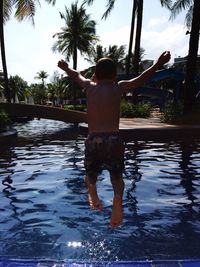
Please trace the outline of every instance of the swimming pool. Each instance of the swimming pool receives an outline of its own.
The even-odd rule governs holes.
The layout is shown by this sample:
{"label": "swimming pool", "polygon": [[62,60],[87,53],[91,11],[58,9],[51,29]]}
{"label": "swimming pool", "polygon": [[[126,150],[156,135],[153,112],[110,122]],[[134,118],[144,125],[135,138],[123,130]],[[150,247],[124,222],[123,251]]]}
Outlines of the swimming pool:
{"label": "swimming pool", "polygon": [[112,190],[108,177],[108,172],[104,171],[100,177],[98,185],[99,193],[104,205],[103,213],[99,213],[89,208],[83,180],[84,172],[83,162],[84,136],[79,135],[72,125],[54,121],[44,120],[33,120],[23,124],[15,124],[19,134],[18,141],[10,147],[2,146],[0,150],[0,175],[1,179],[0,190],[0,256],[19,258],[54,259],[60,260],[72,259],[100,261],[107,261],[149,259],[175,259],[200,258],[200,212],[199,207],[200,179],[200,140],[186,140],[162,142],[149,141],[127,142],[126,147],[126,172],[124,176],[125,185],[124,204],[124,221],[122,226],[115,230],[110,229],[109,222],[112,200]]}

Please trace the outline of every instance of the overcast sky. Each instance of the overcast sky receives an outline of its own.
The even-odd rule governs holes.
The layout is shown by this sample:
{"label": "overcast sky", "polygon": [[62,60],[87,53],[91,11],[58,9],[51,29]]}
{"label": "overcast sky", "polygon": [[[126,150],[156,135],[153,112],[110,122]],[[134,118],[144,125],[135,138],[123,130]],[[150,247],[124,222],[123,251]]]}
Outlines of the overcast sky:
{"label": "overcast sky", "polygon": [[[18,75],[28,82],[29,84],[38,82],[35,78],[37,72],[43,70],[49,74],[49,80],[55,71],[59,71],[57,67],[57,63],[63,56],[58,53],[52,53],[52,46],[54,42],[53,35],[61,29],[64,21],[60,18],[59,11],[64,12],[65,6],[70,7],[73,1],[69,0],[57,0],[56,5],[52,7],[41,1],[41,7],[37,7],[35,19],[35,27],[32,26],[31,22],[27,20],[20,23],[13,17],[5,26],[5,41],[8,75]],[[141,46],[145,49],[145,55],[144,59],[149,59],[156,60],[160,53],[166,50],[170,50],[172,55],[172,63],[175,57],[181,56],[186,56],[188,52],[189,35],[186,35],[186,29],[184,26],[184,14],[179,15],[174,21],[169,20],[170,14],[166,8],[161,7],[159,0],[144,0],[143,26]],[[104,48],[110,45],[125,45],[128,47],[132,7],[132,0],[117,0],[113,11],[106,21],[101,19],[107,0],[95,0],[93,5],[86,10],[97,23],[97,34],[100,38],[101,44]],[[88,66],[84,59],[79,57],[78,62],[78,69],[81,70]]]}

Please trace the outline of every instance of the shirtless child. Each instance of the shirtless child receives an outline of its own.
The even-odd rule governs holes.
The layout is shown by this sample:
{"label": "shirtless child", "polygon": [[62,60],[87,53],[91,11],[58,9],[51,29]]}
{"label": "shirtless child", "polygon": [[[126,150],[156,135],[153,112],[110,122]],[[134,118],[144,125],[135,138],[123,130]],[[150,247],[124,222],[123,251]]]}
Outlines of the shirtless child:
{"label": "shirtless child", "polygon": [[97,63],[93,77],[91,80],[85,78],[78,72],[67,65],[69,64],[62,60],[58,62],[58,67],[65,71],[68,75],[82,87],[86,89],[87,103],[88,136],[85,142],[85,159],[84,163],[86,171],[85,182],[88,192],[89,206],[100,211],[102,210],[102,204],[97,194],[96,185],[97,177],[102,168],[105,168],[109,171],[114,193],[112,210],[110,222],[113,229],[121,225],[123,218],[122,203],[124,188],[124,182],[122,176],[124,168],[124,145],[119,133],[120,105],[122,94],[132,89],[142,86],[146,80],[147,80],[164,64],[170,60],[170,52],[166,51],[161,54],[156,63],[137,77],[129,80],[123,80],[116,83],[117,71],[114,62],[109,58],[102,58]]}

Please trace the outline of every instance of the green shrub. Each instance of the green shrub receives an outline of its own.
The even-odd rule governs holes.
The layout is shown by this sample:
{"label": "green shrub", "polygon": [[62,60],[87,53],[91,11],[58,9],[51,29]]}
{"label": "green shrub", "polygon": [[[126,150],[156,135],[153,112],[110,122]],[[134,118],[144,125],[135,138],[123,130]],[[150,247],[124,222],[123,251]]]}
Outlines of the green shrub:
{"label": "green shrub", "polygon": [[133,117],[133,105],[131,103],[123,101],[121,104],[120,109],[121,117],[130,118],[128,117]]}
{"label": "green shrub", "polygon": [[82,104],[80,104],[74,105],[76,106],[69,104],[71,105],[64,105],[64,108],[71,110],[85,111],[86,109],[86,105]]}
{"label": "green shrub", "polygon": [[136,116],[145,118],[150,116],[152,110],[152,106],[150,104],[144,103],[138,103],[136,106],[136,112],[137,110]]}
{"label": "green shrub", "polygon": [[150,104],[142,103],[133,104],[129,102],[122,101],[120,109],[121,115],[121,117],[126,118],[130,118],[137,117],[146,118],[150,116],[152,108]]}
{"label": "green shrub", "polygon": [[11,124],[11,121],[7,113],[3,111],[0,111],[0,131],[4,130],[5,128]]}
{"label": "green shrub", "polygon": [[[127,118],[140,117],[144,118],[149,117],[151,112],[152,108],[150,104],[141,103],[135,104],[129,103],[131,102],[122,101],[120,108],[120,111],[121,117]],[[83,105],[64,105],[64,108],[72,110],[85,111],[87,107],[86,106],[86,105],[81,104]]]}
{"label": "green shrub", "polygon": [[168,103],[167,103],[163,111],[163,114],[161,116],[161,122],[168,123],[172,123],[177,121],[183,114],[183,104],[181,103],[176,103],[170,102]]}

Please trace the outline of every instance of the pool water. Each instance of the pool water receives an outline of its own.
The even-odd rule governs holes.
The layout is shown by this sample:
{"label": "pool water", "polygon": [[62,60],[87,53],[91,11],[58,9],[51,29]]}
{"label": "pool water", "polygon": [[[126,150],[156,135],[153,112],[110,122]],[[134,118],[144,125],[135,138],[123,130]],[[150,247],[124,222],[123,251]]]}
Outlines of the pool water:
{"label": "pool water", "polygon": [[89,208],[83,179],[84,175],[83,156],[85,136],[79,135],[77,129],[73,125],[60,122],[40,119],[14,125],[19,135],[18,140],[9,147],[1,146],[0,151],[0,175],[1,179],[0,190],[0,256],[4,256],[20,258],[57,259],[76,259],[106,261],[146,259],[175,259],[200,258],[200,199],[200,140],[181,140],[162,142],[148,141],[126,142],[125,164],[126,170],[124,177],[125,184],[124,203],[124,220],[123,225],[115,230],[111,229],[109,225],[113,193],[109,179],[109,175],[106,170],[100,175],[98,183],[99,195],[103,202],[104,210],[100,213]]}

